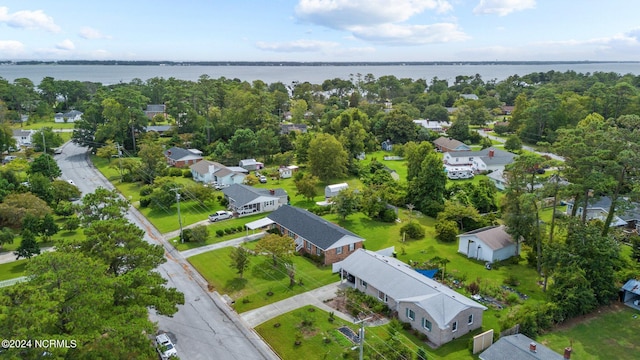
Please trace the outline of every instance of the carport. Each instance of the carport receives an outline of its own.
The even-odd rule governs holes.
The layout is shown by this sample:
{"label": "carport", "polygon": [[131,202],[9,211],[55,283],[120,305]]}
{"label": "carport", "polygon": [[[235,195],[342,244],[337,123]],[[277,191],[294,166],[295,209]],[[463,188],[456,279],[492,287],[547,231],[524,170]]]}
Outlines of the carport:
{"label": "carport", "polygon": [[265,218],[259,219],[255,221],[245,224],[246,229],[247,233],[247,237],[249,234],[249,230],[252,230],[252,234],[255,234],[255,230],[267,230],[267,228],[271,225],[275,223],[274,221],[266,217]]}

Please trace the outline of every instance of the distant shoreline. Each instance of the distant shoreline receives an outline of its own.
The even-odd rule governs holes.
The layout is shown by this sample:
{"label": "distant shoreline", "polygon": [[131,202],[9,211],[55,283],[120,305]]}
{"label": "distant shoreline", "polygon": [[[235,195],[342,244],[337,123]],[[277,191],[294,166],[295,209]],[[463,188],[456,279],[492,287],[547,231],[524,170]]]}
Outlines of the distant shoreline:
{"label": "distant shoreline", "polygon": [[617,63],[621,64],[628,63],[640,63],[640,61],[527,61],[403,61],[381,62],[314,62],[278,61],[137,61],[115,60],[63,60],[61,61],[0,61],[0,65],[99,65],[114,66],[118,65],[135,66],[151,66],[155,65],[160,66],[416,66],[453,65],[457,66],[466,65],[543,65],[566,64],[598,64]]}

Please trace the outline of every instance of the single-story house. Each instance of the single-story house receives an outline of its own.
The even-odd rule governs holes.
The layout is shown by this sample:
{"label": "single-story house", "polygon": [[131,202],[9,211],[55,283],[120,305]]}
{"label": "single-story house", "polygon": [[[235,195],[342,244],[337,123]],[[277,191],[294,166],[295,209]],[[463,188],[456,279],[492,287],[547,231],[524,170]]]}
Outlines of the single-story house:
{"label": "single-story house", "polygon": [[203,159],[201,153],[194,152],[193,149],[186,149],[177,147],[173,147],[164,151],[165,158],[167,162],[170,166],[178,167],[179,168],[188,166],[197,163]]}
{"label": "single-story house", "polygon": [[640,281],[635,279],[629,279],[623,286],[621,290],[621,301],[627,305],[640,311]]}
{"label": "single-story house", "polygon": [[459,241],[459,247],[458,251],[470,258],[491,262],[495,262],[507,259],[520,253],[517,244],[507,232],[505,226],[491,226],[478,229],[458,235]]}
{"label": "single-story house", "polygon": [[32,137],[35,132],[36,131],[30,130],[26,130],[14,129],[12,133],[13,135],[11,136],[15,139],[17,147],[24,146],[30,146],[32,143]]}
{"label": "single-story house", "polygon": [[416,119],[412,121],[418,125],[429,130],[434,132],[441,133],[445,131],[446,127],[450,126],[449,122],[444,122],[426,119]]}
{"label": "single-story house", "polygon": [[479,97],[475,94],[460,94],[460,97],[466,100],[479,100]]}
{"label": "single-story house", "polygon": [[288,196],[286,191],[280,188],[276,189],[266,189],[256,188],[241,184],[234,184],[222,189],[223,194],[228,201],[228,206],[230,210],[241,216],[264,212],[273,211],[288,203]]}
{"label": "single-story house", "polygon": [[163,136],[167,133],[174,129],[174,126],[170,125],[151,125],[145,127],[145,132],[154,132],[158,134],[159,136]]}
{"label": "single-story house", "polygon": [[149,119],[153,119],[156,115],[161,115],[165,118],[167,118],[166,109],[166,105],[162,104],[148,104],[146,110],[144,110],[144,112],[145,116]]}
{"label": "single-story house", "polygon": [[264,165],[264,164],[255,160],[256,159],[244,159],[240,161],[238,166],[250,171],[263,169]]}
{"label": "single-story house", "polygon": [[516,334],[514,335],[504,336],[479,355],[479,359],[484,360],[510,360],[514,359],[521,360],[557,360],[570,359],[572,348],[570,347],[565,348],[564,355],[560,355],[547,347],[534,341],[530,338],[522,334]]}
{"label": "single-story house", "polygon": [[74,123],[74,122],[82,119],[82,117],[83,113],[77,110],[71,110],[71,111],[64,113],[56,113],[54,116],[54,122],[57,123]]}
{"label": "single-story house", "polygon": [[[627,202],[627,205],[624,210],[616,211],[610,226],[615,227],[624,227],[635,230],[640,233],[640,204],[630,202],[622,198],[620,202]],[[589,200],[589,204],[587,208],[587,220],[598,219],[604,222],[606,220],[611,204],[611,198],[604,196],[597,198],[598,199],[593,198]],[[574,207],[574,203],[571,199],[567,204],[566,214],[571,215]],[[581,217],[583,212],[583,202],[579,202],[576,212],[576,216]],[[620,209],[622,205],[616,205],[616,209]]]}
{"label": "single-story house", "polygon": [[503,169],[500,169],[487,174],[487,178],[492,182],[493,182],[495,186],[498,190],[503,191],[505,190],[508,182],[505,176]]}
{"label": "single-story house", "polygon": [[215,183],[224,186],[235,184],[242,184],[246,175],[244,172],[235,171],[219,163],[207,160],[202,160],[190,166],[193,180],[207,184]]}
{"label": "single-story house", "polygon": [[444,164],[455,166],[471,166],[476,173],[487,171],[494,171],[504,169],[506,165],[511,164],[514,160],[516,156],[515,154],[502,150],[491,147],[477,151],[466,151],[444,152],[443,159]]}
{"label": "single-story house", "polygon": [[332,223],[325,219],[306,210],[288,205],[283,205],[275,211],[266,216],[274,222],[273,227],[278,228],[282,234],[293,238],[296,245],[296,251],[315,256],[321,257],[323,264],[328,265],[344,259],[358,249],[362,248],[364,239],[349,231]]}
{"label": "single-story house", "polygon": [[295,165],[290,165],[292,166],[282,166],[278,169],[279,173],[279,177],[282,179],[291,178],[293,175],[293,173],[298,171],[299,167]]}
{"label": "single-story house", "polygon": [[450,138],[446,137],[440,137],[433,141],[434,147],[439,151],[445,153],[450,152],[467,151],[471,151],[471,147],[455,139]]}
{"label": "single-story house", "polygon": [[392,151],[393,149],[393,144],[389,138],[381,143],[381,147],[383,151]]}
{"label": "single-story house", "polygon": [[502,115],[511,115],[513,112],[515,108],[515,106],[510,106],[504,105],[499,108],[502,110]]}
{"label": "single-story house", "polygon": [[326,186],[325,189],[325,199],[328,199],[335,196],[341,191],[346,189],[350,186],[346,183],[337,183],[339,184],[334,184]]}
{"label": "single-story house", "polygon": [[306,133],[307,131],[307,125],[305,124],[280,124],[280,134],[288,134],[291,132]]}
{"label": "single-story house", "polygon": [[400,321],[410,324],[412,328],[426,335],[429,341],[438,346],[460,337],[482,326],[483,313],[487,308],[444,285],[421,274],[405,263],[393,257],[380,254],[363,249],[359,249],[344,260],[333,265],[334,272],[340,272],[342,278],[353,284],[354,288],[362,292],[375,297],[386,304],[392,311],[396,312]]}

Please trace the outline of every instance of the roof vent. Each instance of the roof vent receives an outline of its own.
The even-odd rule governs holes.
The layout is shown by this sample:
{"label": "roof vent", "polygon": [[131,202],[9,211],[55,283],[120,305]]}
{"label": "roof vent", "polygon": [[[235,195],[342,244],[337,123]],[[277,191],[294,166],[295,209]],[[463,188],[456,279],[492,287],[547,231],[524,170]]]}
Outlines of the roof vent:
{"label": "roof vent", "polygon": [[537,344],[535,342],[531,342],[529,345],[529,350],[534,353],[536,353],[537,352],[536,347],[537,349]]}

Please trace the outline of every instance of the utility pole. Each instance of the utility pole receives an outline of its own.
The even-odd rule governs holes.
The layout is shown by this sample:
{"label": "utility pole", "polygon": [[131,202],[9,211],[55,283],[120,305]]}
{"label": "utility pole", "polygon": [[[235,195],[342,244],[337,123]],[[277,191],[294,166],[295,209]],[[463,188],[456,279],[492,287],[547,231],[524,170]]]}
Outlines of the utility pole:
{"label": "utility pole", "polygon": [[372,318],[370,317],[354,322],[355,325],[360,324],[359,335],[359,360],[363,360],[363,354],[364,336],[365,334],[364,323],[370,319]]}
{"label": "utility pole", "polygon": [[123,181],[123,177],[121,159],[121,153],[120,149],[119,144],[120,143],[116,142],[116,146],[118,157],[120,178],[121,184]]}
{"label": "utility pole", "polygon": [[[45,136],[44,131],[44,127],[41,131],[43,143],[43,155],[47,156],[46,146]],[[51,179],[51,173],[50,166],[49,162],[48,157],[46,157],[47,165],[48,175]]]}
{"label": "utility pole", "polygon": [[180,206],[180,197],[179,188],[173,188],[175,189],[171,189],[171,190],[176,192],[176,197],[178,213],[178,217],[180,232],[180,237],[181,243],[184,243],[183,231],[181,219]]}

